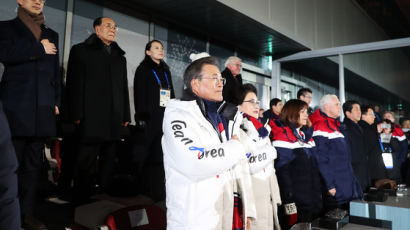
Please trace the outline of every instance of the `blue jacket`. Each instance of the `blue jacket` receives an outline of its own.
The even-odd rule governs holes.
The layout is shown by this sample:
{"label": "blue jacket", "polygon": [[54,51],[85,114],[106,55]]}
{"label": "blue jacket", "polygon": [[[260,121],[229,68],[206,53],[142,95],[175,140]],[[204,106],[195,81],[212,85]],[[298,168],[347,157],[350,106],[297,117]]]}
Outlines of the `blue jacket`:
{"label": "blue jacket", "polygon": [[317,147],[315,153],[318,160],[319,169],[325,184],[327,190],[335,188],[336,192],[335,197],[328,201],[337,205],[347,203],[352,200],[364,197],[363,196],[363,192],[355,177],[351,163],[351,154],[349,146],[345,138],[345,134],[339,121],[329,117],[318,109],[309,118],[314,126],[313,138],[315,141]]}
{"label": "blue jacket", "polygon": [[[4,73],[0,85],[0,98],[3,102],[4,110],[7,116],[12,136],[55,136],[55,124],[56,120],[55,111],[55,105],[60,106],[60,100],[61,78],[58,53],[55,55],[46,55],[43,47],[41,43],[37,41],[32,33],[20,19],[17,18],[12,20],[0,22],[0,61],[4,66]],[[44,25],[41,26],[42,32],[41,39],[47,39],[58,48],[58,34]]]}
{"label": "blue jacket", "polygon": [[314,156],[315,144],[312,138],[312,128],[307,128],[298,133],[293,127],[284,125],[280,120],[275,120],[272,124],[272,130],[273,140],[272,145],[276,148],[278,155],[275,165],[281,195],[282,203],[286,204],[294,202],[296,204],[298,213],[304,212],[305,216],[319,213],[322,207],[321,191],[321,184],[319,171],[316,158]]}
{"label": "blue jacket", "polygon": [[20,217],[19,204],[17,196],[17,174],[16,176],[17,164],[18,166],[16,155],[12,143],[7,120],[3,111],[2,105],[0,101],[0,229],[8,229],[12,230],[16,229],[20,229]]}

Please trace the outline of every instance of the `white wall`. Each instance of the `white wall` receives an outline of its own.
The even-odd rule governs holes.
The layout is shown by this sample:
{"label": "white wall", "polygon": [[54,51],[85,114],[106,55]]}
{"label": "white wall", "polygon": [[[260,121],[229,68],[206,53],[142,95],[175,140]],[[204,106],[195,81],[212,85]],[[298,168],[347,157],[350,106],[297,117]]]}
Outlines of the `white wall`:
{"label": "white wall", "polygon": [[[252,18],[269,27],[314,50],[319,49],[375,41],[386,40],[388,38],[377,24],[352,0],[217,0],[220,2]],[[410,59],[399,50],[394,51],[387,51],[364,54],[349,55],[345,57],[344,62],[347,68],[380,86],[410,101],[410,94],[408,87],[410,84]]]}

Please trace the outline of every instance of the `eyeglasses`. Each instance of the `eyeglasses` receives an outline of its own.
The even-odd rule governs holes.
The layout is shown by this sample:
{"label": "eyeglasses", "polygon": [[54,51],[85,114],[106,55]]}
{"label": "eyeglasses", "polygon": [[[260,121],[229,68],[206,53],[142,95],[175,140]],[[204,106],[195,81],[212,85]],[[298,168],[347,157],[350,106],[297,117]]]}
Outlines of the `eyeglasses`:
{"label": "eyeglasses", "polygon": [[[42,4],[45,4],[46,0],[40,0],[38,1]],[[32,0],[32,2],[36,2],[38,0]]]}
{"label": "eyeglasses", "polygon": [[253,104],[255,106],[259,106],[260,105],[260,101],[258,100],[256,100],[256,101],[252,99],[253,100],[243,101],[244,102],[245,102]]}
{"label": "eyeglasses", "polygon": [[118,31],[118,27],[116,25],[112,25],[109,23],[108,23],[103,26],[107,29]]}
{"label": "eyeglasses", "polygon": [[211,75],[214,77],[201,77],[201,79],[213,79],[214,81],[215,86],[217,86],[220,82],[221,84],[221,81],[224,86],[226,82],[226,79],[222,77],[221,76],[220,72],[219,74],[215,74]]}

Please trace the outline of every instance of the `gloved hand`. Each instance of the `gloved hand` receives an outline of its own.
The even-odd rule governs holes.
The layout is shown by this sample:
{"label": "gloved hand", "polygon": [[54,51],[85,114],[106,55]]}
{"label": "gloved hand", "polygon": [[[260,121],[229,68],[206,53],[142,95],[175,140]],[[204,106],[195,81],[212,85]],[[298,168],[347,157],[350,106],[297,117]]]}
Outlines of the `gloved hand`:
{"label": "gloved hand", "polygon": [[246,154],[250,153],[254,153],[256,150],[256,142],[254,142],[242,129],[240,132],[240,141],[244,148]]}
{"label": "gloved hand", "polygon": [[297,209],[295,203],[287,203],[289,204],[284,204],[284,209],[286,217],[286,222],[288,226],[293,226],[297,221],[298,216],[297,215]]}

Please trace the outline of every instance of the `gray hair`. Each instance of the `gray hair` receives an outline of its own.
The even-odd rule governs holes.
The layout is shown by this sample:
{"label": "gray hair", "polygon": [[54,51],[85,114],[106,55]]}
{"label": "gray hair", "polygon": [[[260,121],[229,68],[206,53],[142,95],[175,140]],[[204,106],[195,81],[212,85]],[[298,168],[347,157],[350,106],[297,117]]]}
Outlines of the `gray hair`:
{"label": "gray hair", "polygon": [[235,56],[231,56],[226,60],[225,65],[226,68],[228,65],[233,63],[234,62],[238,61],[242,61],[241,59]]}
{"label": "gray hair", "polygon": [[208,57],[204,57],[196,60],[191,63],[186,69],[184,73],[184,88],[189,90],[192,91],[191,85],[191,81],[194,79],[199,79],[201,78],[200,73],[201,75],[202,67],[206,64],[210,65],[219,66],[215,57],[210,56]]}
{"label": "gray hair", "polygon": [[332,94],[327,94],[325,95],[321,98],[319,103],[319,107],[322,112],[325,112],[323,111],[326,104],[332,103],[332,101],[334,98],[338,99],[338,97],[336,95]]}

